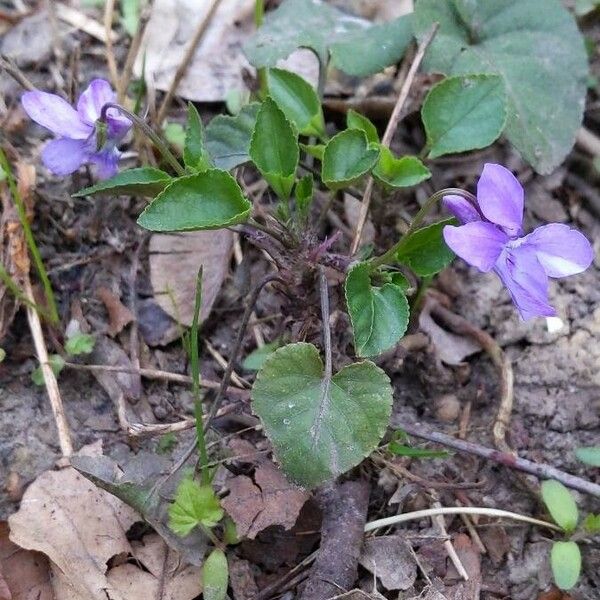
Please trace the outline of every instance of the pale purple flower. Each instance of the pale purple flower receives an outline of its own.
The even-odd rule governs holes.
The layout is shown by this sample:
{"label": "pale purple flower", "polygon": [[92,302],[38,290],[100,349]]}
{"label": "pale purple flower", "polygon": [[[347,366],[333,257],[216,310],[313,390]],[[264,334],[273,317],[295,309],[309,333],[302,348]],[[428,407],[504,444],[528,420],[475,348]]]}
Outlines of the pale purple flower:
{"label": "pale purple flower", "polygon": [[476,207],[462,196],[450,195],[443,197],[444,206],[462,222],[461,226],[445,226],[443,232],[447,245],[460,257],[483,272],[494,271],[506,286],[523,320],[538,316],[554,316],[557,312],[548,302],[548,278],[556,278],[580,273],[589,267],[593,259],[593,250],[588,240],[579,232],[564,224],[550,224],[538,227],[531,233],[523,235],[522,225],[524,201],[524,192],[520,183],[510,171],[501,165],[487,163],[484,168],[477,185],[477,203]]}
{"label": "pale purple flower", "polygon": [[101,148],[98,148],[96,123],[100,117],[103,105],[116,102],[116,95],[107,81],[100,79],[94,79],[79,98],[76,109],[58,95],[36,90],[24,93],[21,99],[23,108],[32,120],[49,130],[58,137],[46,144],[42,152],[42,162],[55,175],[67,175],[73,173],[83,164],[90,163],[95,166],[98,177],[104,179],[116,174],[119,156],[117,145],[129,131],[132,123],[113,108],[107,109],[106,120],[106,138]]}

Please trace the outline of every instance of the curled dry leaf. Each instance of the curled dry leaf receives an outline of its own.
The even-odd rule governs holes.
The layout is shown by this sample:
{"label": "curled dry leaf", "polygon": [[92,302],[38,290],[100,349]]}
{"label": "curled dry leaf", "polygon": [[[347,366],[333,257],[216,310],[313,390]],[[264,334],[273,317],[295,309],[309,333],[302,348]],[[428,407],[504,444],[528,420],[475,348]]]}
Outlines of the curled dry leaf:
{"label": "curled dry leaf", "polygon": [[97,291],[98,296],[105,306],[108,313],[109,322],[108,329],[108,334],[113,337],[122,331],[124,327],[134,320],[134,315],[121,301],[112,291],[105,287],[101,287]]}
{"label": "curled dry leaf", "polygon": [[205,320],[208,316],[228,271],[233,244],[233,232],[223,229],[177,234],[154,234],[149,241],[151,280],[157,302],[162,309],[174,319],[187,326],[192,324],[196,287],[196,279],[199,268],[203,265],[203,275],[201,320]]}
{"label": "curled dry leaf", "polygon": [[380,579],[382,585],[388,590],[407,590],[414,584],[417,574],[417,565],[402,536],[379,536],[370,538],[365,541],[359,561],[361,565]]}
{"label": "curled dry leaf", "polygon": [[288,482],[282,472],[272,463],[263,462],[257,466],[254,475],[254,482],[250,477],[243,475],[236,476],[229,481],[230,494],[220,503],[236,524],[238,536],[254,539],[259,532],[272,525],[279,525],[290,530],[294,525],[303,506],[310,496],[305,490],[299,488]]}

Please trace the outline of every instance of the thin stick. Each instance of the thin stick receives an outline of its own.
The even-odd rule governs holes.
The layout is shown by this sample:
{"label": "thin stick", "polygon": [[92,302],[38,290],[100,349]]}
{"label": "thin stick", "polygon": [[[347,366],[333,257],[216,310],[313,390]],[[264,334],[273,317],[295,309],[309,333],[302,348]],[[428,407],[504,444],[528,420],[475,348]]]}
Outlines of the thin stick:
{"label": "thin stick", "polygon": [[149,19],[151,14],[150,7],[146,7],[140,16],[137,29],[131,42],[121,76],[120,81],[120,87],[118,91],[117,100],[119,104],[123,103],[131,78],[134,66]]}
{"label": "thin stick", "polygon": [[111,79],[119,97],[120,95],[120,78],[119,78],[117,65],[115,57],[112,36],[112,28],[115,0],[106,0],[103,23],[106,37],[105,40],[106,54],[107,64]]}
{"label": "thin stick", "polygon": [[0,54],[0,68],[7,73],[25,89],[28,91],[33,91],[36,89],[32,82],[31,82],[16,64],[10,59]]}
{"label": "thin stick", "polygon": [[516,513],[500,509],[481,507],[443,507],[439,508],[426,509],[402,514],[369,522],[365,526],[364,532],[368,532],[377,529],[424,518],[430,518],[437,515],[478,515],[492,517],[505,518],[528,523],[560,532],[564,531],[561,528],[554,524]]}
{"label": "thin stick", "polygon": [[[398,125],[400,115],[421,62],[427,49],[434,37],[440,24],[435,22],[427,35],[420,42],[416,53],[410,68],[402,85],[398,98],[391,115],[382,140],[382,144],[388,148]],[[369,177],[363,198],[358,222],[350,253],[351,255],[355,254],[359,247],[362,234],[367,218],[370,205],[374,182],[372,177]]]}
{"label": "thin stick", "polygon": [[328,285],[323,266],[319,266],[319,275],[320,293],[322,320],[325,360],[324,381],[330,381],[332,374],[332,356],[331,333],[329,323],[330,310],[329,305]]}
{"label": "thin stick", "polygon": [[205,31],[213,15],[221,0],[212,0],[212,4],[204,17],[199,23],[187,48],[183,59],[177,69],[168,91],[160,107],[155,121],[158,128],[163,121],[172,99],[182,79],[186,72],[190,62]]}
{"label": "thin stick", "polygon": [[530,474],[542,479],[554,479],[573,489],[595,496],[600,498],[600,485],[567,473],[549,465],[533,462],[510,453],[504,452],[452,437],[440,432],[431,431],[419,424],[410,424],[401,422],[393,417],[392,424],[395,428],[403,429],[408,434],[446,446],[462,452],[475,455]]}
{"label": "thin stick", "polygon": [[[38,313],[28,305],[27,308],[27,317],[35,348],[37,357],[40,365],[45,385],[58,431],[58,436],[60,448],[63,456],[68,457],[72,455],[73,449],[69,427],[66,418],[56,378],[49,363],[49,358],[45,343],[40,319]],[[26,278],[24,285],[24,291],[26,296],[31,303],[34,303],[34,297],[29,278]]]}

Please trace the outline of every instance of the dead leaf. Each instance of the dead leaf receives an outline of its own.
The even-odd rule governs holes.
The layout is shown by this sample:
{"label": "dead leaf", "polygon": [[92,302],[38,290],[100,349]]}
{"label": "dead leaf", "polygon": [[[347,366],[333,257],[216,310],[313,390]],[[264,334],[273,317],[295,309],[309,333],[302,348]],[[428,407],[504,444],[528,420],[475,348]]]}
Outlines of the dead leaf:
{"label": "dead leaf", "polygon": [[48,559],[43,554],[20,548],[9,540],[9,528],[7,522],[0,522],[0,600],[54,600],[50,578]]}
{"label": "dead leaf", "polygon": [[472,338],[460,336],[446,330],[435,322],[430,313],[427,301],[419,316],[419,326],[422,331],[428,335],[439,359],[446,364],[451,365],[459,365],[469,356],[482,350],[481,346],[475,342]]}
{"label": "dead leaf", "polygon": [[303,506],[310,496],[306,491],[289,483],[281,471],[273,463],[262,463],[255,469],[254,480],[242,474],[231,479],[228,484],[231,493],[222,502],[222,506],[236,523],[237,532],[239,536],[254,539],[259,532],[272,525],[280,525],[289,530],[293,527]]}
{"label": "dead leaf", "polygon": [[13,59],[19,67],[25,67],[35,64],[45,64],[49,59],[51,54],[53,34],[51,21],[47,11],[41,11],[23,19],[3,36],[1,46],[1,54]]}
{"label": "dead leaf", "polygon": [[161,308],[175,320],[187,326],[191,325],[193,317],[197,275],[199,267],[203,265],[203,276],[201,321],[208,317],[228,270],[233,246],[233,233],[227,229],[211,231],[202,231],[179,234],[154,234],[149,241],[151,280],[157,302]]}
{"label": "dead leaf", "polygon": [[504,527],[500,525],[489,525],[489,526],[482,528],[479,532],[481,539],[487,550],[490,558],[495,566],[499,566],[503,562],[504,558],[509,552],[511,548],[510,538],[507,533]]}
{"label": "dead leaf", "polygon": [[113,338],[124,329],[124,327],[134,320],[134,315],[127,307],[123,305],[119,298],[108,289],[109,288],[101,287],[97,290],[97,295],[104,304],[108,313],[109,322],[108,333]]}
{"label": "dead leaf", "polygon": [[453,536],[453,544],[459,559],[464,567],[469,577],[468,581],[462,580],[452,565],[450,565],[445,579],[461,579],[459,583],[446,588],[445,594],[449,600],[479,600],[481,591],[481,559],[479,551],[468,536],[462,533]]}
{"label": "dead leaf", "polygon": [[254,577],[251,563],[232,554],[228,557],[229,575],[229,582],[233,592],[234,600],[249,600],[253,598],[258,594],[259,590]]}
{"label": "dead leaf", "polygon": [[407,590],[414,584],[417,574],[417,565],[402,536],[376,536],[365,540],[359,562],[364,567],[380,579],[382,585],[388,590]]}
{"label": "dead leaf", "polygon": [[[358,223],[362,204],[360,200],[346,193],[344,195],[344,214],[347,222],[352,231],[356,230]],[[363,230],[361,238],[361,244],[365,245],[374,243],[376,233],[375,228],[371,219],[367,217]]]}

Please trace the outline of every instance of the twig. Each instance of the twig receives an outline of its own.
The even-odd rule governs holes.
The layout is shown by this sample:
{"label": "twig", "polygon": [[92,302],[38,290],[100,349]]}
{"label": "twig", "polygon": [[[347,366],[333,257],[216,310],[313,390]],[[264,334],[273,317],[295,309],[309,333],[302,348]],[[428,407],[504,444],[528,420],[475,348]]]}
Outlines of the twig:
{"label": "twig", "polygon": [[32,82],[28,79],[18,66],[10,59],[0,54],[0,68],[7,73],[25,89],[28,91],[33,91],[36,89]]}
{"label": "twig", "polygon": [[[403,107],[419,67],[423,59],[426,50],[436,34],[439,24],[435,23],[427,34],[420,42],[418,48],[399,93],[398,99],[395,105],[389,120],[381,143],[388,148],[398,125],[398,121]],[[370,205],[374,182],[373,178],[369,177],[364,194],[355,234],[351,248],[351,255],[355,254],[359,247],[362,234],[367,218]]]}
{"label": "twig", "polygon": [[[40,319],[38,313],[28,305],[26,309],[28,321],[34,343],[37,357],[42,371],[44,382],[51,406],[58,432],[59,445],[63,456],[68,457],[72,455],[73,449],[69,427],[66,418],[56,378],[49,363],[48,354],[45,343]],[[26,296],[31,303],[34,303],[34,296],[28,276],[24,282],[24,291]]]}
{"label": "twig", "polygon": [[124,67],[121,75],[120,82],[117,98],[117,103],[122,104],[126,94],[131,78],[134,66],[149,19],[151,12],[149,6],[144,8],[139,18],[138,26],[130,44]]}
{"label": "twig", "polygon": [[191,40],[187,48],[183,58],[177,69],[168,91],[160,107],[155,121],[157,126],[160,127],[165,117],[171,101],[178,87],[181,80],[185,74],[198,45],[213,15],[221,0],[212,0],[212,3],[205,15],[198,24]]}
{"label": "twig", "polygon": [[[204,343],[208,351],[222,369],[227,369],[227,362],[221,353],[217,351],[211,343],[207,340],[205,340]],[[231,375],[231,380],[237,387],[249,389],[251,385],[248,381],[237,374],[234,369]]]}
{"label": "twig", "polygon": [[112,33],[112,28],[115,0],[106,0],[103,22],[105,33],[105,43],[107,64],[111,79],[119,96],[120,94],[120,80],[114,52]]}
{"label": "twig", "polygon": [[584,150],[594,157],[600,156],[600,137],[584,127],[582,127],[577,131],[576,144]]}
{"label": "twig", "polygon": [[542,479],[554,479],[573,489],[595,496],[600,498],[600,485],[594,483],[542,463],[536,463],[509,453],[490,448],[471,442],[455,438],[440,432],[431,431],[419,424],[412,424],[404,423],[393,417],[392,422],[393,427],[401,429],[411,435],[452,448],[461,452],[469,453],[530,474]]}
{"label": "twig", "polygon": [[82,12],[55,0],[52,0],[58,17],[61,21],[65,22],[95,38],[104,44],[108,35],[113,43],[118,37],[113,30],[106,31],[105,27],[97,21],[87,16]]}
{"label": "twig", "polygon": [[372,521],[365,525],[364,531],[367,532],[384,527],[396,525],[414,520],[419,520],[425,518],[430,518],[436,515],[478,515],[492,517],[505,518],[528,523],[560,532],[564,531],[555,524],[516,513],[500,509],[481,507],[441,507],[439,508],[427,509],[401,514]]}

